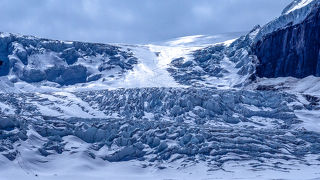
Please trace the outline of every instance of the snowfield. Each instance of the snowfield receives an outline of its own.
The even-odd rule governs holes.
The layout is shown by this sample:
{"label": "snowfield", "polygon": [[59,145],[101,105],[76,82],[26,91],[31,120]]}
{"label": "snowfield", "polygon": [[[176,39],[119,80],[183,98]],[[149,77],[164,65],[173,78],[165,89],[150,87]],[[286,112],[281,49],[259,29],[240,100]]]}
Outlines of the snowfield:
{"label": "snowfield", "polygon": [[320,78],[313,76],[302,78],[287,77],[269,78],[260,78],[255,74],[259,61],[253,53],[252,46],[266,34],[286,27],[289,23],[298,24],[310,13],[317,0],[296,0],[284,10],[280,17],[262,27],[258,26],[245,35],[237,33],[209,36],[201,35],[184,37],[146,45],[104,44],[57,41],[0,32],[0,133],[0,180],[24,179],[28,180],[107,179],[154,179],[158,180],[231,179],[298,179],[315,180],[320,178]]}

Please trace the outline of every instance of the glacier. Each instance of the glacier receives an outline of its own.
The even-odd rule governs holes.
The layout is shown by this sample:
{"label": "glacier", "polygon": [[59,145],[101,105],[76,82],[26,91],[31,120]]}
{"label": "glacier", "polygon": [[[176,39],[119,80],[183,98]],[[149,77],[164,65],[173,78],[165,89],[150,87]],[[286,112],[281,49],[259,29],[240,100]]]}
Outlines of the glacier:
{"label": "glacier", "polygon": [[235,33],[212,36],[201,35],[178,38],[163,42],[141,45],[117,44],[106,44],[53,40],[0,32],[0,179],[81,179],[253,179],[319,179],[320,153],[320,101],[319,48],[317,35],[319,24],[317,20],[320,8],[319,0],[295,0],[286,7],[280,16],[264,26],[255,26],[249,33]]}

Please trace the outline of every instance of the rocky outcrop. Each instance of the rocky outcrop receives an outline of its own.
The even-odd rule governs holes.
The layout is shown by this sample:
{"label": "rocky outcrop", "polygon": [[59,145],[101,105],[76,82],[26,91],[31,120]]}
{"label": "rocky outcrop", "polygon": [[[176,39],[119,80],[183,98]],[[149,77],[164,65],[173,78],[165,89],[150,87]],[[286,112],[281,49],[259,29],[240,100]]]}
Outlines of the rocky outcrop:
{"label": "rocky outcrop", "polygon": [[295,25],[289,24],[286,27],[268,34],[264,36],[261,40],[256,43],[253,49],[255,54],[258,58],[260,63],[257,67],[257,75],[260,77],[274,78],[275,77],[285,77],[290,76],[299,78],[303,78],[311,75],[320,76],[320,6],[319,2],[314,5],[312,10],[305,20],[300,23]]}

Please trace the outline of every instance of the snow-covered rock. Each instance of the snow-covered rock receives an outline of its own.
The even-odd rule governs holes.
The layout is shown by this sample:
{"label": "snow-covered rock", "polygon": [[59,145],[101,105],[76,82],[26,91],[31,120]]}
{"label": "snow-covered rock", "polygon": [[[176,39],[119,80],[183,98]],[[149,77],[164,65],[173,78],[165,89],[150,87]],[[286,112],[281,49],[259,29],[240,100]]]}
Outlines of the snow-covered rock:
{"label": "snow-covered rock", "polygon": [[292,3],[285,8],[280,16],[276,18],[272,21],[263,26],[260,31],[257,35],[255,39],[255,41],[259,41],[262,37],[268,34],[278,30],[284,28],[288,25],[293,25],[301,23],[308,16],[312,10],[314,5],[320,2],[317,0],[294,0]]}
{"label": "snow-covered rock", "polygon": [[[258,76],[271,78],[278,77],[289,77],[287,76],[302,78],[312,75],[316,76],[320,76],[320,58],[319,54],[320,46],[316,43],[320,41],[319,36],[320,28],[319,24],[320,14],[320,2],[312,1],[318,3],[310,3],[310,4],[311,8],[308,8],[309,12],[308,16],[300,23],[295,25],[289,24],[281,29],[270,33],[264,36],[254,47],[254,54],[256,54],[259,60],[259,64],[257,68],[257,72]],[[301,9],[291,12],[299,11]]]}

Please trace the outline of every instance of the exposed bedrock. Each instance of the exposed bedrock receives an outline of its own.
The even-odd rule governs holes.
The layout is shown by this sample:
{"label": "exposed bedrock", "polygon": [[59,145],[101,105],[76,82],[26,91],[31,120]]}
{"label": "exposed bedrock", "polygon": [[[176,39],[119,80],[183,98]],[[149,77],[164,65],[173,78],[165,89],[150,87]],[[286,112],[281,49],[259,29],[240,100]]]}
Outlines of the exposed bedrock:
{"label": "exposed bedrock", "polygon": [[291,77],[303,78],[311,75],[320,76],[320,3],[314,4],[314,6],[312,11],[302,23],[296,25],[288,24],[286,27],[266,35],[261,40],[257,42],[253,49],[260,62],[257,68],[257,75],[260,77],[267,77],[269,78],[293,76]]}

